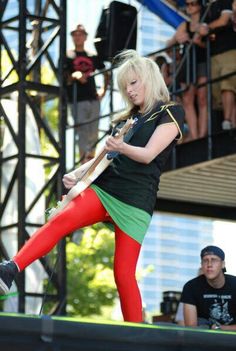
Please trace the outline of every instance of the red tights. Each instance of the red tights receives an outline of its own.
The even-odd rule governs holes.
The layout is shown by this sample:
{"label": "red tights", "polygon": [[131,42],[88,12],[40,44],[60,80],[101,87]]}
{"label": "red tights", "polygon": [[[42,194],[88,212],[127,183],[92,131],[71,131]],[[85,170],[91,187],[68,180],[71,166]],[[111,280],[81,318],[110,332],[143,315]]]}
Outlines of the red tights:
{"label": "red tights", "polygon": [[[59,240],[77,229],[108,219],[108,214],[96,194],[92,189],[88,189],[75,198],[66,206],[64,210],[50,220],[38,230],[26,243],[13,259],[21,271],[34,261],[39,258],[45,255],[57,244]],[[138,322],[142,322],[142,303],[140,293],[135,276],[136,266],[141,246],[139,243],[126,234],[115,224],[115,242],[114,265],[114,275],[120,299],[121,307],[123,315],[125,321]]]}

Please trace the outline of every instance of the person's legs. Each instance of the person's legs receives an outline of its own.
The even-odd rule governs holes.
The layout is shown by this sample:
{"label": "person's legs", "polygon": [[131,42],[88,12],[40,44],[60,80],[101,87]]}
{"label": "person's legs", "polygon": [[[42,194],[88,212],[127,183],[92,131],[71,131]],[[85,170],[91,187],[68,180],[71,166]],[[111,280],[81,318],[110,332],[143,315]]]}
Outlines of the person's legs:
{"label": "person's legs", "polygon": [[[220,87],[222,103],[223,107],[224,119],[222,126],[223,129],[229,129],[234,126],[235,112],[236,107],[235,103],[236,89],[236,76],[232,75],[220,81]],[[235,72],[236,68],[236,62],[235,58],[236,54],[236,50],[234,49],[215,56],[212,59],[216,65],[218,72],[218,76],[214,73],[211,78],[222,77],[231,73]],[[214,84],[213,86],[213,94],[214,92]],[[212,68],[213,72],[215,70]]]}
{"label": "person's legs", "polygon": [[93,158],[95,153],[95,149],[94,145],[97,141],[98,137],[98,126],[99,120],[100,104],[99,100],[90,100],[78,102],[77,107],[77,112],[79,125],[78,130],[79,142],[78,140],[81,163],[86,163],[89,159]]}
{"label": "person's legs", "polygon": [[88,189],[75,198],[66,206],[64,210],[59,213],[48,222],[35,232],[32,236],[14,257],[12,261],[0,264],[0,294],[6,294],[9,290],[13,280],[17,272],[15,264],[16,264],[20,271],[21,271],[37,259],[47,254],[57,243],[61,239],[75,230],[95,223],[101,221],[105,220],[107,213],[96,194],[92,189]]}
{"label": "person's legs", "polygon": [[[235,111],[236,107],[235,98],[235,94],[233,91],[227,90],[223,90],[222,93],[222,99],[224,114],[224,123],[225,121],[229,122],[229,128],[223,128],[225,129],[229,129],[235,126]],[[225,123],[223,124],[227,126],[227,124]]]}
{"label": "person's legs", "polygon": [[93,100],[91,101],[90,102],[90,109],[88,119],[88,121],[94,121],[87,125],[87,155],[86,155],[89,159],[94,157],[95,153],[95,145],[98,140],[98,133],[99,119],[100,105],[100,101],[98,100]]}
{"label": "person's legs", "polygon": [[[222,81],[221,82],[221,92],[223,108],[224,116],[224,121],[229,122],[228,124],[231,128],[236,126],[235,125],[236,95],[236,76],[234,75],[233,75]],[[224,57],[222,65],[222,75],[224,75],[235,72],[236,70],[236,63],[235,59],[236,55],[236,50],[232,50],[225,53],[224,52]]]}
{"label": "person's legs", "polygon": [[74,199],[60,212],[47,223],[38,230],[35,233],[26,243],[12,260],[16,263],[20,270],[22,270],[37,259],[47,254],[57,243],[61,239],[75,230],[104,220],[106,215],[106,211],[101,202],[94,191],[91,188],[87,189]]}
{"label": "person's legs", "polygon": [[80,124],[79,125],[76,129],[77,134],[78,138],[78,142],[79,148],[80,158],[83,164],[84,162],[84,158],[87,151],[87,135],[88,125],[87,123],[89,118],[90,110],[90,101],[81,101],[77,103],[77,119],[76,124]]}
{"label": "person's legs", "polygon": [[[201,138],[206,136],[207,135],[208,125],[208,120],[207,101],[207,87],[205,86],[198,88],[197,92],[198,110],[198,125],[199,137]],[[198,78],[198,84],[202,84],[206,82],[208,78],[203,76]]]}
{"label": "person's legs", "polygon": [[[189,131],[189,136],[184,140],[186,141],[193,140],[197,138],[198,138],[197,121],[197,116],[194,104],[195,94],[195,87],[191,84],[188,89],[182,94],[182,100],[185,112],[185,119],[187,123]],[[181,88],[185,88],[186,84],[181,83]]]}
{"label": "person's legs", "polygon": [[115,244],[114,267],[114,275],[116,284],[120,299],[121,307],[123,315],[125,321],[136,322],[143,322],[142,309],[142,303],[141,296],[135,275],[136,267],[141,247],[139,243],[132,238],[126,234],[119,228],[115,225]]}

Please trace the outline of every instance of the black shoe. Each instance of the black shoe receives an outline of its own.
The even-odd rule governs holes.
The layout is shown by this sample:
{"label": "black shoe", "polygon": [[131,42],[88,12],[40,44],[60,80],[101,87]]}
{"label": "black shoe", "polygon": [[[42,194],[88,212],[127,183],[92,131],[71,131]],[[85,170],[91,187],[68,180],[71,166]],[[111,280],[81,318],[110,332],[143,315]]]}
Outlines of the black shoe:
{"label": "black shoe", "polygon": [[11,287],[11,286],[16,274],[18,273],[18,269],[16,265],[13,261],[5,261],[1,263],[0,264],[0,294],[4,295],[8,293]]}

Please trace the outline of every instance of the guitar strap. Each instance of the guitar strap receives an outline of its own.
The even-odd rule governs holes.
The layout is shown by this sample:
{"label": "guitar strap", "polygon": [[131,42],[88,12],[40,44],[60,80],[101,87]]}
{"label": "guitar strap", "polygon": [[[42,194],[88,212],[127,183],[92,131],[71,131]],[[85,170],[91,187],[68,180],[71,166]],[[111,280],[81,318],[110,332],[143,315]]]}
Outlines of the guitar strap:
{"label": "guitar strap", "polygon": [[[158,109],[162,104],[163,106],[163,102],[159,102],[152,111],[146,114],[146,115],[142,117],[141,118],[139,114],[133,116],[134,123],[132,128],[130,128],[128,132],[125,134],[124,138],[124,142],[128,143],[133,136],[143,125],[150,117],[150,115],[152,115],[153,110],[158,110]],[[107,153],[107,159],[110,160],[118,156],[119,154],[119,152],[113,151]],[[112,135],[114,135],[113,132]]]}

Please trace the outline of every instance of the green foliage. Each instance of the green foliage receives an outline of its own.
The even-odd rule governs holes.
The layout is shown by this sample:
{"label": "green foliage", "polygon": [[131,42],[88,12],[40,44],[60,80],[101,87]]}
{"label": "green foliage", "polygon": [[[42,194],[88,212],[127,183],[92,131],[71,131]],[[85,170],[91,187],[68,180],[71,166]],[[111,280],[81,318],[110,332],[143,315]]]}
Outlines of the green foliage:
{"label": "green foliage", "polygon": [[[11,71],[11,72],[5,81],[3,86],[16,83],[17,81],[18,83],[18,76],[16,70],[14,69],[11,70],[12,67],[13,69],[13,65],[11,60],[6,50],[3,50],[1,47],[1,51],[0,53],[1,57],[0,59],[1,65],[0,69],[1,71],[1,77],[4,77],[7,73]],[[12,49],[11,52],[14,58],[17,59],[17,55],[16,51]]]}
{"label": "green foliage", "polygon": [[67,270],[68,274],[67,278],[68,294],[68,300],[67,309],[69,315],[76,316],[74,315],[81,316],[102,315],[104,306],[113,306],[117,295],[113,275],[113,262],[114,240],[114,235],[110,230],[105,228],[100,225],[97,225],[92,228],[86,228],[83,235],[81,243],[77,245],[71,242],[67,244]]}

